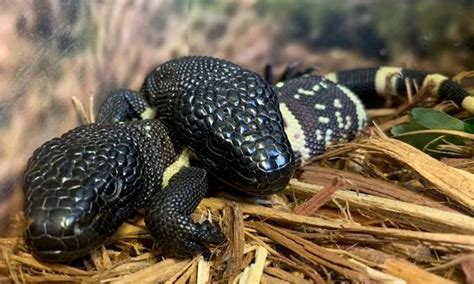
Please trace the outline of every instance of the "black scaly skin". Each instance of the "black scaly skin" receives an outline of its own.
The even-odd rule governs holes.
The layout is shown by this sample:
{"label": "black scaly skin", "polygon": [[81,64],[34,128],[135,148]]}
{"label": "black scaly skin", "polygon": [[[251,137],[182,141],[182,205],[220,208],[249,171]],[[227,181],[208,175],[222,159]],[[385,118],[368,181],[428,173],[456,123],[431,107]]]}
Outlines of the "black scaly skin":
{"label": "black scaly skin", "polygon": [[310,66],[303,69],[298,68],[300,67],[298,62],[293,62],[287,66],[281,75],[276,79],[274,77],[273,70],[273,66],[270,64],[265,65],[263,73],[264,79],[272,85],[279,82],[282,82],[301,77],[305,75],[310,75],[313,71],[317,70],[315,66]]}
{"label": "black scaly skin", "polygon": [[[25,175],[26,206],[25,215],[31,222],[26,233],[27,242],[36,257],[46,261],[68,261],[83,255],[99,245],[139,207],[148,209],[146,220],[152,234],[158,239],[157,244],[164,253],[171,256],[187,256],[203,249],[207,244],[220,242],[225,239],[219,228],[212,226],[208,223],[194,224],[189,216],[207,191],[207,180],[204,172],[191,168],[182,168],[170,182],[164,191],[160,191],[164,171],[175,160],[182,145],[190,147],[209,173],[236,189],[257,195],[269,194],[284,189],[294,171],[295,163],[291,146],[285,133],[276,95],[271,87],[258,75],[226,61],[205,57],[188,57],[170,61],[160,66],[147,77],[141,93],[125,90],[119,90],[111,94],[98,114],[98,124],[78,127],[59,138],[48,142],[34,153]],[[142,118],[150,106],[156,109],[159,118],[168,126],[169,132],[157,120],[117,123],[123,120],[133,120]],[[119,197],[112,199],[108,198],[109,190]],[[118,155],[123,150],[131,155]],[[158,130],[150,134],[150,128]]]}
{"label": "black scaly skin", "polygon": [[204,169],[193,167],[184,167],[170,179],[169,185],[161,191],[157,193],[152,202],[145,220],[147,226],[151,233],[155,238],[155,243],[165,255],[171,255],[175,257],[188,257],[206,249],[205,244],[218,244],[226,239],[219,228],[212,225],[207,220],[202,223],[194,223],[191,218],[191,214],[195,209],[205,195],[208,186],[207,179],[207,175]]}
{"label": "black scaly skin", "polygon": [[343,71],[337,73],[338,83],[342,84],[347,87],[358,95],[360,99],[364,102],[367,107],[371,108],[378,107],[383,105],[386,99],[385,97],[377,95],[375,84],[375,76],[378,68],[367,68],[365,69],[357,69],[351,72]]}
{"label": "black scaly skin", "polygon": [[176,159],[176,153],[164,127],[159,121],[143,120],[125,124],[91,124],[78,127],[46,143],[36,150],[28,163],[24,179],[24,185],[26,201],[25,208],[25,215],[29,225],[26,232],[26,240],[34,255],[40,260],[60,262],[69,261],[83,255],[99,245],[119,227],[136,209],[145,206],[161,186],[163,170]]}
{"label": "black scaly skin", "polygon": [[294,172],[295,163],[292,149],[283,128],[283,121],[279,108],[277,96],[271,86],[256,73],[243,69],[237,65],[223,60],[207,57],[184,57],[164,63],[146,77],[142,90],[148,102],[157,109],[157,116],[169,129],[173,129],[173,139],[191,148],[208,172],[233,188],[256,195],[264,195],[277,192],[285,188]]}
{"label": "black scaly skin", "polygon": [[108,95],[106,99],[103,103],[101,108],[97,116],[97,123],[114,123],[134,120],[141,119],[141,115],[150,107],[149,103],[146,101],[141,93],[133,91],[126,89],[118,89],[120,90],[115,90],[110,94]]}

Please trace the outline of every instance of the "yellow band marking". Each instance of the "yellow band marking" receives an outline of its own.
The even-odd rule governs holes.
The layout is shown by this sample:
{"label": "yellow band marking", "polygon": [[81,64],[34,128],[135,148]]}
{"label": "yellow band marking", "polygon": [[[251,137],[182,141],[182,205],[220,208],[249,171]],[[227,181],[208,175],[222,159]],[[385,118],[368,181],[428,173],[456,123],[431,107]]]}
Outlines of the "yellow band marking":
{"label": "yellow band marking", "polygon": [[448,79],[449,78],[445,76],[440,74],[428,74],[425,78],[422,84],[421,89],[429,87],[433,88],[432,91],[436,94],[438,94],[439,86],[440,88],[441,83]]}
{"label": "yellow band marking", "polygon": [[154,119],[156,116],[156,110],[155,108],[147,107],[144,112],[141,113],[140,116],[143,119]]}
{"label": "yellow band marking", "polygon": [[466,110],[472,113],[474,113],[474,97],[470,96],[466,97],[465,97],[462,102],[462,107]]}
{"label": "yellow band marking", "polygon": [[304,132],[302,127],[296,118],[286,105],[280,102],[280,110],[286,124],[285,131],[289,139],[291,145],[293,149],[300,152],[302,157],[303,163],[310,158],[309,149],[305,147],[306,141]]}
{"label": "yellow band marking", "polygon": [[400,71],[401,73],[402,68],[396,67],[381,67],[376,73],[375,81],[375,85],[376,93],[381,96],[386,95],[397,95],[396,84],[399,77]]}
{"label": "yellow band marking", "polygon": [[333,82],[334,83],[338,83],[337,80],[337,76],[335,72],[332,72],[327,74],[323,77],[326,78],[328,80]]}
{"label": "yellow band marking", "polygon": [[163,172],[163,177],[162,188],[166,187],[169,183],[169,181],[181,168],[190,166],[190,158],[192,154],[192,152],[187,148],[185,148],[181,153],[178,158],[174,163],[167,167],[164,173]]}

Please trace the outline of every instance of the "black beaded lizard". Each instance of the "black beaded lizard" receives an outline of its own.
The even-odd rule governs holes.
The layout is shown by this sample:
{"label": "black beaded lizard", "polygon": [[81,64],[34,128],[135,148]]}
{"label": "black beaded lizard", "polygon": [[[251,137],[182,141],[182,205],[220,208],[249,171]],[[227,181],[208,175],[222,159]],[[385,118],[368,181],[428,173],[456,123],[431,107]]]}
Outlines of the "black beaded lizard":
{"label": "black beaded lizard", "polygon": [[[277,83],[274,87],[255,73],[223,60],[207,57],[185,57],[164,63],[148,75],[140,92],[119,89],[109,96],[99,111],[97,123],[78,127],[46,143],[34,152],[28,164],[24,180],[26,197],[25,214],[29,221],[26,236],[27,243],[36,257],[45,261],[62,262],[69,261],[84,255],[101,244],[129,217],[136,213],[138,209],[145,209],[145,221],[162,252],[169,256],[185,257],[205,249],[208,244],[217,244],[226,239],[219,228],[207,222],[194,223],[190,215],[207,192],[207,175],[222,182],[231,188],[255,195],[271,194],[282,190],[288,183],[296,167],[311,157],[322,153],[328,144],[350,139],[365,125],[367,120],[363,105],[350,89],[328,79],[346,83],[361,96],[375,96],[380,90],[400,92],[404,74],[417,80],[421,86],[433,81],[440,98],[453,100],[470,111],[474,110],[473,100],[457,85],[449,80],[419,72],[390,69],[367,69],[335,74],[324,78],[306,75]],[[202,169],[189,165],[192,159],[199,161]]]}

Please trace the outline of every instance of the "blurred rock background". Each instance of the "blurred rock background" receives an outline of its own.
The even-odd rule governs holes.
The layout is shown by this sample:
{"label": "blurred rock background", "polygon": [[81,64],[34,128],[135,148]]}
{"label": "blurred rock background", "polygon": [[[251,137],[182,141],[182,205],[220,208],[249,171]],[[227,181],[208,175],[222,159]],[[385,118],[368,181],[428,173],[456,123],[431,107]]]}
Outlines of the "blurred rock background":
{"label": "blurred rock background", "polygon": [[396,65],[440,72],[449,75],[474,68],[474,2],[469,0],[444,1],[438,0],[409,1],[359,0],[336,1],[328,0],[260,0],[225,1],[211,0],[152,0],[120,1],[30,0],[24,1],[0,0],[0,235],[15,234],[10,226],[16,213],[21,209],[22,197],[19,182],[27,159],[40,144],[78,125],[70,97],[75,96],[87,103],[90,94],[94,94],[98,105],[113,88],[139,88],[144,77],[155,65],[178,56],[192,54],[209,55],[227,59],[260,73],[266,63],[273,63],[277,70],[282,70],[286,64],[297,61],[304,65],[316,65],[319,73],[350,68],[384,65]]}

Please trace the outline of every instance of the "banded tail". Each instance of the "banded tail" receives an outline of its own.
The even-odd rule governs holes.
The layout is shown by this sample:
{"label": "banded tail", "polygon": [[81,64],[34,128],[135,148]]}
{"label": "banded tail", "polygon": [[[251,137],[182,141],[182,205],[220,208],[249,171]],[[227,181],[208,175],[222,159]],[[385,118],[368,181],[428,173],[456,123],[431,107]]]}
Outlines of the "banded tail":
{"label": "banded tail", "polygon": [[[290,65],[289,72],[285,72],[284,79],[274,86],[280,100],[280,107],[285,123],[285,130],[289,138],[297,159],[297,164],[301,166],[311,159],[323,153],[329,145],[350,140],[362,129],[366,126],[367,118],[364,106],[369,107],[380,107],[384,103],[386,95],[406,95],[405,78],[414,79],[421,88],[429,86],[433,86],[433,90],[442,100],[451,100],[468,111],[474,113],[474,99],[458,84],[443,75],[392,67],[368,68],[331,73],[323,77],[309,75],[310,72],[296,72],[296,67]],[[266,72],[268,81],[272,79],[271,70]]]}
{"label": "banded tail", "polygon": [[364,68],[330,73],[324,76],[326,78],[332,81],[346,86],[359,96],[367,107],[373,107],[382,105],[384,100],[383,95],[406,95],[405,78],[412,79],[422,88],[428,86],[432,86],[434,91],[441,100],[451,100],[464,109],[474,114],[474,97],[470,96],[460,85],[447,77],[441,74],[405,69],[397,67],[380,67],[378,68]]}

